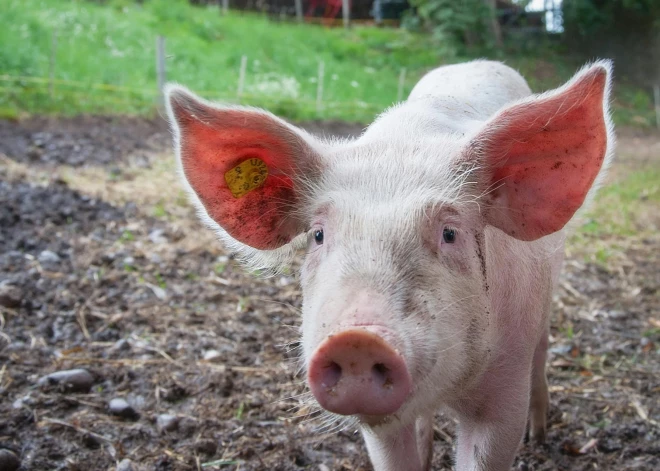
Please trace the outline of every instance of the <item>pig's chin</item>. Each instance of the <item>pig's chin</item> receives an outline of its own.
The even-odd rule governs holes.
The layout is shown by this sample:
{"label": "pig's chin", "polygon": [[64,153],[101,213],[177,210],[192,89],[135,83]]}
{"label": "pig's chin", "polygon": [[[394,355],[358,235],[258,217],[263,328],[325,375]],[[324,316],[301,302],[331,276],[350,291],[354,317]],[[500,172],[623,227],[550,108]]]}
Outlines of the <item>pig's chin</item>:
{"label": "pig's chin", "polygon": [[392,414],[382,415],[373,415],[361,414],[353,416],[358,422],[362,426],[372,430],[375,432],[387,434],[394,433],[402,427],[415,422],[420,413],[413,405],[411,401],[407,401],[398,411]]}
{"label": "pig's chin", "polygon": [[386,426],[394,422],[398,422],[398,418],[397,414],[390,414],[388,415],[360,415],[356,416],[359,422],[372,428],[376,428]]}

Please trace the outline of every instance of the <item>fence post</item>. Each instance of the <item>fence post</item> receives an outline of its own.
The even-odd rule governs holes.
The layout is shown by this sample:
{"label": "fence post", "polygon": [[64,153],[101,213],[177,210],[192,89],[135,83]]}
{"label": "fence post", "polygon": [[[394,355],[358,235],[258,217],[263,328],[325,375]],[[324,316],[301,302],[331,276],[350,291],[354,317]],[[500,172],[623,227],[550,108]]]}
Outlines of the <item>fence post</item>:
{"label": "fence post", "polygon": [[57,31],[52,32],[51,48],[51,52],[49,64],[49,95],[52,100],[54,91],[54,79],[56,63],[56,58],[57,46],[58,38]]}
{"label": "fence post", "polygon": [[342,2],[343,24],[345,28],[349,28],[350,26],[350,1],[352,0],[342,0]]}
{"label": "fence post", "polygon": [[222,11],[223,15],[226,15],[228,13],[229,5],[229,0],[222,0]]}
{"label": "fence post", "polygon": [[246,73],[247,61],[247,56],[243,55],[241,58],[241,63],[239,73],[239,78],[237,90],[237,98],[239,102],[243,93],[245,77]]}
{"label": "fence post", "polygon": [[159,103],[162,107],[165,102],[164,92],[164,88],[166,80],[165,50],[165,38],[158,34],[156,42],[156,62],[157,80],[159,99]]}
{"label": "fence post", "polygon": [[656,85],[653,87],[654,91],[655,112],[656,116],[656,124],[659,131],[660,129],[660,85]]}
{"label": "fence post", "polygon": [[324,69],[324,62],[320,60],[318,68],[317,89],[317,97],[316,104],[317,114],[320,115],[322,111],[323,106],[322,105],[323,91]]}
{"label": "fence post", "polygon": [[397,102],[401,102],[403,98],[403,93],[406,75],[407,70],[405,69],[407,68],[402,68],[400,72],[398,85],[397,96]]}
{"label": "fence post", "polygon": [[295,6],[297,21],[302,23],[303,19],[303,9],[302,0],[295,0]]}

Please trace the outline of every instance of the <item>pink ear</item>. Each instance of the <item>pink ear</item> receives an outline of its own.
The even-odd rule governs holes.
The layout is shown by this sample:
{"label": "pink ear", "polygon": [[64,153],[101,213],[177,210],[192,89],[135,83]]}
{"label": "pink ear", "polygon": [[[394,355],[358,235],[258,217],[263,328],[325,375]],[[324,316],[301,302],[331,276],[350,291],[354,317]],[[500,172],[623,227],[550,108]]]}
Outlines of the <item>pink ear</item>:
{"label": "pink ear", "polygon": [[208,215],[236,240],[258,249],[274,249],[285,244],[304,230],[294,214],[300,199],[296,189],[295,180],[297,172],[305,172],[308,179],[315,170],[316,156],[307,141],[308,137],[285,122],[266,112],[254,109],[237,107],[215,107],[199,99],[184,89],[176,87],[168,91],[170,115],[178,133],[179,153],[184,174]]}
{"label": "pink ear", "polygon": [[561,89],[529,99],[504,109],[491,119],[471,142],[471,146],[478,154],[485,167],[491,169],[489,182],[491,203],[487,216],[488,223],[521,240],[534,240],[562,229],[583,203],[605,161],[608,145],[608,131],[607,100],[609,63],[600,63],[578,74],[575,78]]}

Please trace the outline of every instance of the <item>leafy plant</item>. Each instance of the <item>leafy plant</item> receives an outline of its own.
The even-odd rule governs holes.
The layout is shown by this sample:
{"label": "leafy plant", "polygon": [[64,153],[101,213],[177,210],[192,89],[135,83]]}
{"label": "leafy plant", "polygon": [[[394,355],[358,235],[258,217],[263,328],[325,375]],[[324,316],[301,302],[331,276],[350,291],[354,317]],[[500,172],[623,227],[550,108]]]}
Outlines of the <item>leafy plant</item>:
{"label": "leafy plant", "polygon": [[430,29],[437,42],[447,45],[452,44],[457,54],[462,46],[492,46],[494,38],[490,25],[490,21],[493,15],[493,11],[487,1],[481,0],[466,0],[459,2],[451,0],[411,0],[411,4],[416,8],[416,15],[420,18],[420,23]]}

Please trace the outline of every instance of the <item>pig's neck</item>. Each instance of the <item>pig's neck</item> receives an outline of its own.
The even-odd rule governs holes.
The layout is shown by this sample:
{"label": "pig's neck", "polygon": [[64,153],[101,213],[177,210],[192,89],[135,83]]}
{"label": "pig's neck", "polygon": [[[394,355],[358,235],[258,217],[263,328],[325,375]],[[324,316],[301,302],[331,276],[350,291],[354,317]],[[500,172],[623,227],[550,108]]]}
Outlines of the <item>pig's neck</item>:
{"label": "pig's neck", "polygon": [[367,427],[363,427],[362,432],[375,470],[382,471],[424,471],[430,469],[432,453],[433,425],[433,413],[426,416],[420,417],[414,422],[392,434],[383,434]]}
{"label": "pig's neck", "polygon": [[563,260],[563,250],[564,234],[560,232],[532,242],[519,241],[495,228],[487,227],[485,231],[486,248],[484,250],[488,284],[488,295],[492,314],[491,327],[493,337],[491,345],[500,345],[506,351],[508,347],[522,343],[524,348],[533,349],[538,341],[538,336],[546,323],[550,307],[552,289]]}

